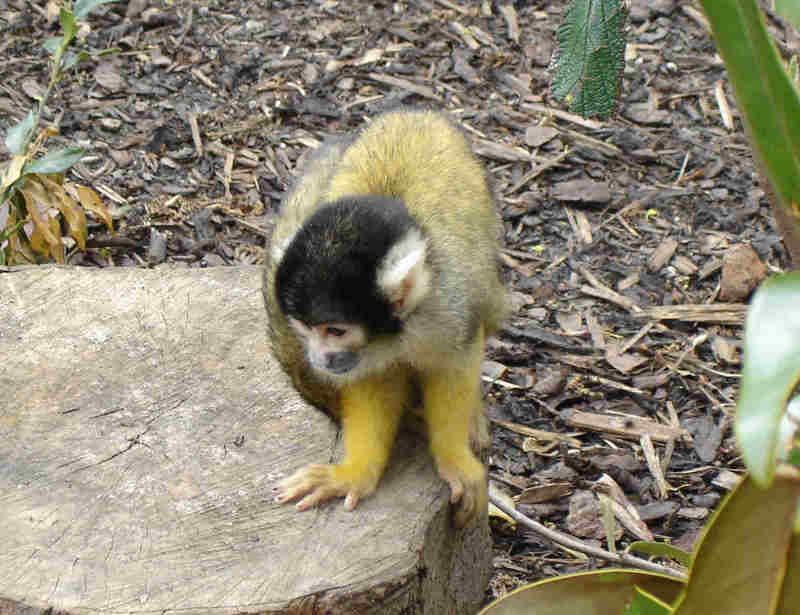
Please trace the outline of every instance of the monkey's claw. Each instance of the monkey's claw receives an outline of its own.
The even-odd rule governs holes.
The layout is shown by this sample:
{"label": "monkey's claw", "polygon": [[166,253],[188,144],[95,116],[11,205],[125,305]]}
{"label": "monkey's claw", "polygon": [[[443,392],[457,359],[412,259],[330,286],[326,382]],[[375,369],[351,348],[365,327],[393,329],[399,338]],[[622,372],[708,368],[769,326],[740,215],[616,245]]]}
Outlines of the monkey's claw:
{"label": "monkey's claw", "polygon": [[454,508],[454,521],[456,526],[460,528],[465,526],[488,509],[488,496],[485,471],[482,465],[475,459],[474,464],[470,463],[469,471],[465,471],[456,467],[447,469],[440,466],[439,473],[448,484],[451,492],[450,501]]}
{"label": "monkey's claw", "polygon": [[354,510],[360,499],[373,491],[375,485],[346,466],[342,466],[323,464],[314,464],[301,469],[279,483],[277,501],[282,504],[297,500],[296,508],[300,511],[306,510],[330,499],[338,497],[345,497],[344,508],[348,511]]}

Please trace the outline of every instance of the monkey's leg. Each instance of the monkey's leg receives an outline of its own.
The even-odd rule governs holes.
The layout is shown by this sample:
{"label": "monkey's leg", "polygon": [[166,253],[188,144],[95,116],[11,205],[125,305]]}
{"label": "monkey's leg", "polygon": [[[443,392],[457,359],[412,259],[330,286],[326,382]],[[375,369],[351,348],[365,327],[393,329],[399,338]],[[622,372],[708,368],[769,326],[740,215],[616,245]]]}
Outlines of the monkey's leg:
{"label": "monkey's leg", "polygon": [[479,514],[487,509],[487,489],[485,468],[470,449],[470,431],[476,419],[476,413],[484,412],[480,391],[480,379],[484,340],[482,327],[473,346],[460,367],[426,370],[423,374],[423,410],[428,427],[431,451],[439,473],[449,485],[451,490],[451,502],[458,505],[455,514],[456,525],[462,527]]}
{"label": "monkey's leg", "polygon": [[344,387],[341,392],[341,422],[344,438],[345,456],[339,465],[317,464],[305,467],[280,483],[278,500],[283,503],[301,498],[297,505],[298,510],[305,510],[319,503],[335,497],[345,497],[345,510],[352,511],[361,499],[374,491],[386,465],[409,394],[409,380],[406,370],[391,370],[379,376],[371,377]]}

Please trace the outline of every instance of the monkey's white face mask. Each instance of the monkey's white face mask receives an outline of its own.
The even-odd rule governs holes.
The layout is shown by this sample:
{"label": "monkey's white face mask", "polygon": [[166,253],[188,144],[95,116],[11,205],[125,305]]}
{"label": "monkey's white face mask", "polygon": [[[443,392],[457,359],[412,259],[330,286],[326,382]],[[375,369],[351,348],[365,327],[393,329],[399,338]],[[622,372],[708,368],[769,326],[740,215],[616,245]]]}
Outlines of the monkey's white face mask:
{"label": "monkey's white face mask", "polygon": [[364,347],[367,341],[367,336],[362,326],[344,323],[331,323],[309,326],[294,318],[290,318],[288,322],[304,343],[308,360],[310,364],[314,369],[336,375],[344,375],[357,367],[360,361],[360,349]]}

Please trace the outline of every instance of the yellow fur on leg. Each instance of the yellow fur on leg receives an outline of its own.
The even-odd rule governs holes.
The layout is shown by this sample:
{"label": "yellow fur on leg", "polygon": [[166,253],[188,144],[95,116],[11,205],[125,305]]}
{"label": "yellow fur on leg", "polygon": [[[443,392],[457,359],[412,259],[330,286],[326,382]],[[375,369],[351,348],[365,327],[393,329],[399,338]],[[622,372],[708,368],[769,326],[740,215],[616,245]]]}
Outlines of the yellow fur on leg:
{"label": "yellow fur on leg", "polygon": [[486,509],[488,499],[485,468],[472,452],[470,446],[470,431],[475,419],[475,413],[483,412],[480,390],[481,363],[483,356],[484,335],[482,327],[463,364],[457,368],[426,370],[422,378],[424,413],[428,427],[431,450],[439,473],[451,488],[451,502],[457,505],[455,516],[456,525],[462,527]]}
{"label": "yellow fur on leg", "polygon": [[339,465],[316,464],[305,467],[283,481],[279,486],[278,502],[284,503],[303,497],[297,504],[298,510],[304,510],[334,497],[345,497],[345,510],[352,511],[361,499],[373,492],[386,466],[403,411],[409,397],[410,384],[407,370],[398,368],[345,386],[341,392],[341,423],[344,435],[345,457]]}

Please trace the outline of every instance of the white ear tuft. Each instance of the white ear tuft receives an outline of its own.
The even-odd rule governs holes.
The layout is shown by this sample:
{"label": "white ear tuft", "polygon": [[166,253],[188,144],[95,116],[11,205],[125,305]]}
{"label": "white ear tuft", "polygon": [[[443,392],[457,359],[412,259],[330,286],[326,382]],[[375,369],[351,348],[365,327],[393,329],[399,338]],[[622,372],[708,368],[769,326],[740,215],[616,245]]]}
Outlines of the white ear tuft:
{"label": "white ear tuft", "polygon": [[274,242],[271,248],[271,258],[273,266],[277,266],[280,262],[296,234],[296,232],[279,242]]}
{"label": "white ear tuft", "polygon": [[378,287],[393,305],[395,314],[400,318],[404,318],[412,312],[426,296],[430,288],[430,271],[426,264],[427,242],[418,229],[413,228],[390,249],[378,269],[377,276]]}

